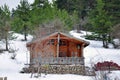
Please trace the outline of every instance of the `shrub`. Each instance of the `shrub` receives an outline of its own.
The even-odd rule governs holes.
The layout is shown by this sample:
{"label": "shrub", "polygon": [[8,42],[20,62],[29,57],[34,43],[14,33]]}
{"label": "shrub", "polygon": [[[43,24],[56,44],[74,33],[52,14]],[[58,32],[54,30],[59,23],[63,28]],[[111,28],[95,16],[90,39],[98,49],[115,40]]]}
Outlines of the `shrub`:
{"label": "shrub", "polygon": [[93,33],[92,35],[87,35],[86,34],[85,39],[94,40],[101,40],[101,37],[98,35]]}

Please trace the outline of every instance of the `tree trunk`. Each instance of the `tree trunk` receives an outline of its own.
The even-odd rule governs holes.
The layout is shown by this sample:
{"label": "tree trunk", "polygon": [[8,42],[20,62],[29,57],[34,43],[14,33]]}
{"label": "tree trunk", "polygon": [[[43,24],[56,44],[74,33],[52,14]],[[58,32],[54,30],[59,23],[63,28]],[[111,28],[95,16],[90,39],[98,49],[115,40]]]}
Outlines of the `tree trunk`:
{"label": "tree trunk", "polygon": [[103,42],[103,47],[108,48],[108,42],[107,35],[102,35],[103,40],[102,38]]}
{"label": "tree trunk", "polygon": [[6,33],[5,37],[6,49],[6,51],[10,50],[8,48],[8,32],[6,30],[5,35]]}
{"label": "tree trunk", "polygon": [[108,40],[106,40],[105,43],[105,48],[108,48]]}
{"label": "tree trunk", "polygon": [[112,42],[112,38],[110,33],[109,32],[108,41],[110,44]]}
{"label": "tree trunk", "polygon": [[103,38],[103,47],[105,47],[105,42]]}
{"label": "tree trunk", "polygon": [[27,41],[27,28],[25,24],[24,27],[24,40]]}

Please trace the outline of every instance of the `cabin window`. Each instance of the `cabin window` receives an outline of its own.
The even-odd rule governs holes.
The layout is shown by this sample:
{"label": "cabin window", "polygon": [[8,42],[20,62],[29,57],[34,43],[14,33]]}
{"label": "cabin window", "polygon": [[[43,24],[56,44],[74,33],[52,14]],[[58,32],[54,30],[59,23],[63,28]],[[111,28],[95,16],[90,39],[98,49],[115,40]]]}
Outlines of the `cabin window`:
{"label": "cabin window", "polygon": [[77,49],[80,49],[80,44],[78,44],[77,47]]}
{"label": "cabin window", "polygon": [[54,39],[50,39],[52,40],[49,40],[48,45],[54,45],[55,44],[55,40]]}
{"label": "cabin window", "polygon": [[62,46],[66,46],[66,41],[62,40],[61,39],[59,45]]}

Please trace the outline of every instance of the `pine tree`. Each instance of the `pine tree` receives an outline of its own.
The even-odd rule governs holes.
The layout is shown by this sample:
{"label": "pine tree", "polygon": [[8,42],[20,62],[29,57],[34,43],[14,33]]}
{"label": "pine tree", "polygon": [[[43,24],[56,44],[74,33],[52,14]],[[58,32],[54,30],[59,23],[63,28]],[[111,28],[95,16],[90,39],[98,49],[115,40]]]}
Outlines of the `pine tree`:
{"label": "pine tree", "polygon": [[92,10],[91,10],[90,14],[89,18],[90,16],[90,22],[94,28],[94,32],[100,35],[101,36],[102,36],[103,43],[103,47],[106,47],[107,49],[108,45],[108,37],[107,37],[111,30],[111,23],[110,19],[111,17],[107,15],[107,13],[104,8],[105,5],[103,1],[101,0],[97,0],[97,3],[94,9]]}
{"label": "pine tree", "polygon": [[[39,3],[41,2],[37,3],[36,0],[32,5],[33,9],[31,11],[31,23],[34,23],[31,25],[38,27],[40,27],[38,26],[45,23],[49,23],[51,21],[52,22],[56,20],[60,20],[64,25],[64,27],[67,31],[67,29],[71,29],[75,21],[75,14],[73,15],[69,15],[67,11],[65,10],[61,10],[57,8],[55,2],[52,3],[54,4],[50,4],[47,0],[45,1],[43,2],[45,3]],[[39,4],[42,4],[42,6],[34,7]]]}
{"label": "pine tree", "polygon": [[120,16],[120,0],[104,0],[105,6],[105,10],[107,11],[107,15],[112,16],[112,21],[111,19],[113,26],[119,24],[120,22],[120,18],[119,20]]}
{"label": "pine tree", "polygon": [[12,17],[14,18],[13,21],[12,25],[14,30],[18,32],[23,32],[24,34],[24,38],[25,42],[27,39],[27,35],[28,31],[27,33],[29,26],[28,28],[29,24],[30,12],[30,5],[27,0],[23,0],[19,2],[21,3],[18,5],[16,10],[13,10],[13,14]]}
{"label": "pine tree", "polygon": [[0,37],[3,39],[5,39],[6,47],[6,49],[4,50],[8,51],[8,33],[10,29],[10,13],[9,9],[7,5],[3,5],[5,6],[0,7]]}
{"label": "pine tree", "polygon": [[78,14],[78,17],[84,19],[84,18],[87,14],[87,11],[86,11],[88,3],[87,0],[56,0],[57,7],[62,10],[64,9],[70,14],[72,14],[75,10]]}

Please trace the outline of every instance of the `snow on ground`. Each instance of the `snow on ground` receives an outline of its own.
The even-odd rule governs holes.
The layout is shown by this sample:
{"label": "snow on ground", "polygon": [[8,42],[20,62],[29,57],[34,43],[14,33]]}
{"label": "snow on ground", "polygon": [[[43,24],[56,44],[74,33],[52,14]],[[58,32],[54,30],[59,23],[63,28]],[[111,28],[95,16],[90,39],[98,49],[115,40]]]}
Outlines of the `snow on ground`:
{"label": "snow on ground", "polygon": [[[26,48],[26,43],[29,41],[25,42],[27,41],[21,41],[21,39],[24,39],[24,36],[20,34],[15,33],[15,34],[13,35],[18,37],[14,40],[9,41],[10,45],[10,47],[11,47],[16,50],[15,54],[17,54],[15,60],[12,60],[11,57],[13,54],[14,53],[3,52],[5,53],[0,53],[0,77],[5,77],[5,75],[8,79],[9,80],[67,80],[65,79],[72,80],[93,80],[93,77],[89,76],[76,75],[72,74],[49,74],[45,76],[43,73],[42,76],[38,78],[30,78],[31,74],[23,74],[19,73],[24,66],[26,65],[23,65],[29,62],[28,57],[29,59],[29,53]],[[120,50],[118,49],[113,49],[112,46],[108,49],[103,48],[102,46],[102,42],[100,41],[86,40],[90,42],[90,45],[84,49],[85,63],[86,66],[91,66],[92,63],[95,63],[99,61],[104,61],[106,60],[115,62],[119,64],[120,66],[120,61],[119,63],[120,57]],[[85,38],[83,37],[86,33],[86,32],[82,31],[81,33],[76,33],[73,31],[71,31],[70,34],[78,38],[83,39]],[[120,71],[114,71],[108,75],[112,77],[110,78],[118,78],[118,80],[120,80],[119,74],[120,76]],[[28,35],[28,40],[31,41],[32,37],[33,36]],[[0,43],[1,43],[4,45],[0,45],[0,47],[2,47],[5,45],[1,42]],[[92,34],[89,32],[88,31],[87,34]]]}

